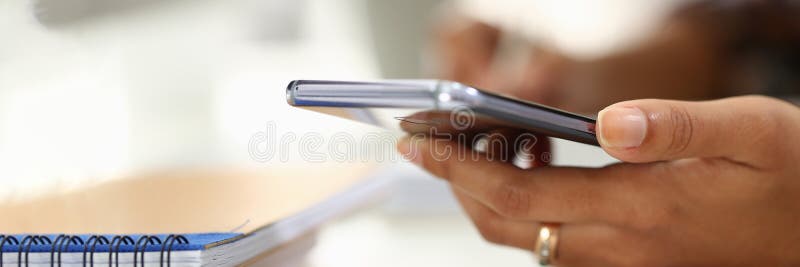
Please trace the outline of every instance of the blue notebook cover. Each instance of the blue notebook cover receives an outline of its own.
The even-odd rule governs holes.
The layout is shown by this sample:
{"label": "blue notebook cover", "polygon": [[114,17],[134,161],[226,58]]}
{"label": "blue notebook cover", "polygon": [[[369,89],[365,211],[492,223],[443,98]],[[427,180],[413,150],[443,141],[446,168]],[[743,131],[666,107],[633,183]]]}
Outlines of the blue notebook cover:
{"label": "blue notebook cover", "polygon": [[165,235],[26,235],[0,235],[0,267],[3,263],[2,255],[10,253],[15,254],[19,263],[26,262],[30,253],[49,253],[53,263],[60,262],[61,253],[82,253],[84,263],[94,263],[94,253],[106,253],[107,255],[134,252],[134,260],[137,260],[137,252],[143,260],[144,252],[159,252],[161,256],[161,263],[170,262],[169,258],[172,251],[204,250],[210,247],[234,241],[242,237],[241,233],[195,233],[197,234]]}

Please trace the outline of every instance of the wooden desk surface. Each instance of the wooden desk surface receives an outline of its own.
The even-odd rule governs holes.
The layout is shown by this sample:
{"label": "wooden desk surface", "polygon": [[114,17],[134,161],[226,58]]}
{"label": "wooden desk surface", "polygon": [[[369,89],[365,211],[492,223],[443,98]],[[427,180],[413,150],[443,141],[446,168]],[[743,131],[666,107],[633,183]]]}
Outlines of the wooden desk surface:
{"label": "wooden desk surface", "polygon": [[362,163],[340,164],[318,164],[311,163],[301,166],[286,166],[253,170],[203,169],[164,171],[114,180],[68,192],[44,195],[33,199],[9,203],[0,203],[0,233],[104,233],[123,234],[146,233],[177,233],[230,231],[244,224],[237,232],[247,232],[276,220],[295,213],[347,188],[367,175],[373,166]]}

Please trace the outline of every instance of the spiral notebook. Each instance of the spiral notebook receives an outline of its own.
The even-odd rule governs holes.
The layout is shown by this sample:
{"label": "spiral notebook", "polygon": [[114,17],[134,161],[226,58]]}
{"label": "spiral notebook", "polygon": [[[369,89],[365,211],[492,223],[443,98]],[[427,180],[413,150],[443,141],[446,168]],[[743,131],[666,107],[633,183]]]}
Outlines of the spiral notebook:
{"label": "spiral notebook", "polygon": [[[163,176],[112,183],[69,194],[21,204],[0,206],[0,231],[14,231],[36,230],[37,234],[0,234],[0,266],[233,266],[249,262],[314,229],[325,221],[354,208],[381,194],[387,179],[378,179],[350,169],[347,175],[329,175],[310,188],[305,178],[294,176],[270,180],[261,175],[245,175],[191,174],[168,178]],[[163,195],[158,189],[184,187],[182,194]],[[35,209],[50,207],[50,214],[57,213],[51,218],[45,218]],[[301,198],[286,198],[293,192],[300,195],[309,191],[318,193],[307,194]],[[49,229],[78,234],[42,234]],[[156,207],[135,196],[146,194]],[[277,198],[261,195],[279,192],[289,192]],[[101,204],[111,207],[108,211],[100,205],[91,205],[100,200],[107,200]],[[278,184],[258,191],[257,186]],[[243,200],[267,203],[242,204]],[[238,222],[231,231],[229,222]],[[213,231],[221,227],[230,227],[224,231]],[[98,230],[87,234],[81,229]],[[244,192],[243,188],[254,188],[251,192]],[[71,218],[63,214],[79,213]],[[227,204],[229,211],[221,212]],[[138,219],[123,220],[128,216]]]}
{"label": "spiral notebook", "polygon": [[214,265],[216,259],[203,255],[204,251],[213,252],[218,245],[229,240],[235,240],[241,234],[231,233],[205,233],[201,234],[171,235],[23,235],[0,235],[0,266],[94,266],[95,264],[113,266],[139,266],[150,265],[185,266]]}

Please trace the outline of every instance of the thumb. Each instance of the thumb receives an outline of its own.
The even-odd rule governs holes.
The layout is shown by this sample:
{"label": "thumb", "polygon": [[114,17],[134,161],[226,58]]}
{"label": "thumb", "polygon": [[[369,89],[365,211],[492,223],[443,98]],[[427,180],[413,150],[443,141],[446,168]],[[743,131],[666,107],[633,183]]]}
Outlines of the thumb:
{"label": "thumb", "polygon": [[602,148],[612,156],[626,162],[647,162],[699,157],[725,157],[739,162],[751,164],[770,158],[768,153],[774,153],[776,147],[780,147],[778,135],[785,134],[779,127],[796,107],[776,99],[756,96],[745,96],[712,101],[693,102],[648,99],[620,102],[603,109],[598,115],[597,135]]}

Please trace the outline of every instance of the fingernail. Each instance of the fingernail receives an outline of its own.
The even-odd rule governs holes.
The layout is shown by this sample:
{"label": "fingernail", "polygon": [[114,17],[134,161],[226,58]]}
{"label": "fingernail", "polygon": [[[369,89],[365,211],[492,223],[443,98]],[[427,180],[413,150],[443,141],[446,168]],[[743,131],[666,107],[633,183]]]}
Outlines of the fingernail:
{"label": "fingernail", "polygon": [[416,165],[421,165],[422,161],[422,158],[415,144],[415,142],[411,142],[411,137],[403,137],[398,141],[397,148],[400,154],[407,160]]}
{"label": "fingernail", "polygon": [[472,148],[474,151],[482,153],[486,153],[488,149],[489,143],[488,137],[484,136],[483,136],[475,142]]}
{"label": "fingernail", "polygon": [[640,109],[631,107],[613,107],[602,110],[598,115],[598,140],[603,147],[612,148],[630,148],[639,147],[643,142],[646,136],[647,130],[647,119],[645,114]]}

